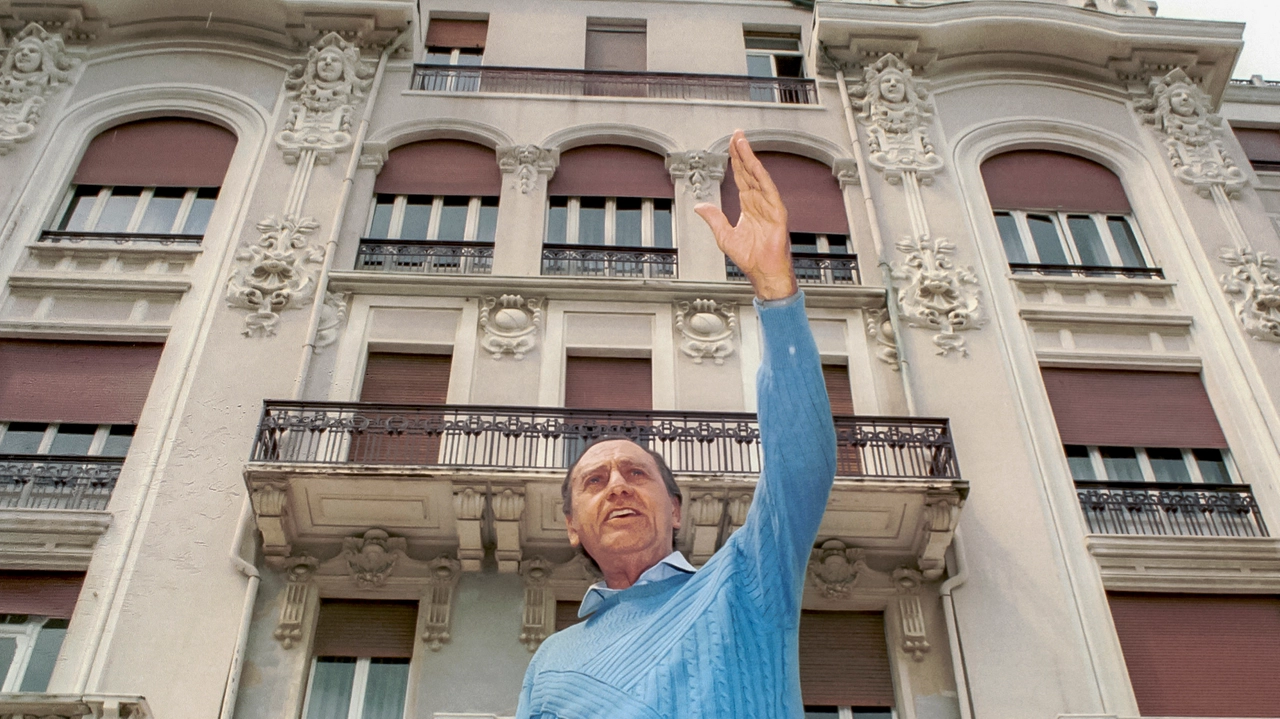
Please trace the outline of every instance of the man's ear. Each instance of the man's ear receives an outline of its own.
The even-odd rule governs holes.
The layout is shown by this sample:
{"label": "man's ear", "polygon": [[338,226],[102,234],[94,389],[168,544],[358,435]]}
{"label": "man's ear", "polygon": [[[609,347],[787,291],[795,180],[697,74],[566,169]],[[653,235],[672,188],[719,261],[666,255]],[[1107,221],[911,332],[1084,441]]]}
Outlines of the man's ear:
{"label": "man's ear", "polygon": [[580,544],[580,539],[579,534],[575,527],[571,517],[565,516],[565,523],[568,536],[571,546],[577,548]]}
{"label": "man's ear", "polygon": [[673,524],[673,528],[678,530],[681,526],[682,510],[682,502],[673,498],[672,504],[673,506],[672,514]]}

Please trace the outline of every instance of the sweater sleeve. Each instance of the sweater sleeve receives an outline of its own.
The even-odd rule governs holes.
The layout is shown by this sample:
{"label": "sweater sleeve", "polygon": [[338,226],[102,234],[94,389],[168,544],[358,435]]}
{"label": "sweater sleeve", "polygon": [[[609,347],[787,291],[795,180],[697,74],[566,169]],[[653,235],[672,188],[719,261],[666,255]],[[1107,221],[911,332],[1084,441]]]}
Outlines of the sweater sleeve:
{"label": "sweater sleeve", "polygon": [[763,452],[763,468],[745,524],[732,538],[748,579],[755,587],[763,611],[782,611],[789,617],[799,605],[805,569],[832,487],[836,463],[835,433],[818,352],[804,309],[803,294],[798,294],[794,301],[768,305],[756,304],[763,331],[763,359],[757,376],[758,416]]}

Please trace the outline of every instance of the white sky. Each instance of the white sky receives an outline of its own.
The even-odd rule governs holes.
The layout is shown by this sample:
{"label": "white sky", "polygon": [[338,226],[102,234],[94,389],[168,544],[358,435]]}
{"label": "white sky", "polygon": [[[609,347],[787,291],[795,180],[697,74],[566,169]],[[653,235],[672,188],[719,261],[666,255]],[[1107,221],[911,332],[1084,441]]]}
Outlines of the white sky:
{"label": "white sky", "polygon": [[1183,18],[1246,22],[1244,37],[1245,46],[1232,75],[1237,78],[1247,78],[1254,74],[1262,74],[1266,79],[1280,80],[1280,0],[1157,0],[1159,7],[1158,15],[1171,18]]}

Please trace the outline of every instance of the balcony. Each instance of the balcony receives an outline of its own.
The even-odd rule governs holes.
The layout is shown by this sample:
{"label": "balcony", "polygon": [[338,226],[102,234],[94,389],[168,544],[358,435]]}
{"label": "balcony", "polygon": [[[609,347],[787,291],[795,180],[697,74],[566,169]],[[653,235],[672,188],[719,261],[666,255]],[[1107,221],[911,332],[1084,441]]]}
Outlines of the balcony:
{"label": "balcony", "polygon": [[120,473],[123,458],[43,455],[0,455],[0,509],[24,509],[105,510]]}
{"label": "balcony", "polygon": [[354,269],[364,271],[421,274],[486,275],[491,273],[494,247],[492,243],[480,242],[417,241],[409,242],[369,239],[361,239]]}
{"label": "balcony", "polygon": [[173,245],[189,245],[200,246],[204,235],[132,233],[96,232],[79,232],[52,230],[44,230],[36,241],[49,244],[68,243],[78,244],[85,243],[113,243],[117,245],[128,245],[136,243],[166,246]]}
{"label": "balcony", "polygon": [[[837,255],[814,252],[792,251],[792,262],[798,283],[810,285],[861,285],[859,264],[856,255]],[[726,256],[725,262],[727,279],[731,281],[747,281],[746,275]]]}
{"label": "balcony", "polygon": [[1036,275],[1046,277],[1056,277],[1069,276],[1087,278],[1097,278],[1101,277],[1135,279],[1165,279],[1162,268],[1071,265],[1009,263],[1010,271],[1015,275]]}
{"label": "balcony", "polygon": [[1078,481],[1075,486],[1090,534],[1202,537],[1268,537],[1268,531],[1249,485],[1237,484],[1146,483],[1142,482],[1089,482]]}
{"label": "balcony", "polygon": [[410,89],[437,92],[507,93],[565,96],[625,97],[673,100],[693,100],[812,105],[817,103],[816,87],[813,80],[798,78],[766,78],[730,75],[644,72],[628,72],[488,66],[469,66],[416,64]]}
{"label": "balcony", "polygon": [[675,279],[678,272],[678,251],[674,248],[613,246],[543,243],[541,272],[542,276],[573,276]]}

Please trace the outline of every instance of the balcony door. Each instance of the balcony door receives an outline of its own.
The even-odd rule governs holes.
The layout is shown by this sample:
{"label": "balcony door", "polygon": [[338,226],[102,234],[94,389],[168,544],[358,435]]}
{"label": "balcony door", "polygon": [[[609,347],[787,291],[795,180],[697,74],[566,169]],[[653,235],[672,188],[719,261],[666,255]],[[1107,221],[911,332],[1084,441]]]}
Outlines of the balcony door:
{"label": "balcony door", "polygon": [[[843,365],[824,364],[822,368],[826,388],[833,417],[851,417],[854,413],[850,378],[847,366]],[[859,449],[852,441],[852,437],[841,438],[838,433],[837,460],[837,476],[857,476],[862,474],[862,462]],[[854,430],[850,424],[849,431]]]}
{"label": "balcony door", "polygon": [[374,404],[360,413],[353,433],[350,462],[377,464],[431,465],[446,461],[440,457],[444,414],[439,410],[427,410],[423,405],[441,405],[446,404],[452,357],[445,355],[384,353],[370,352],[360,396],[362,402]]}
{"label": "balcony door", "polygon": [[[584,69],[614,73],[644,73],[647,67],[647,42],[645,21],[613,18],[589,18],[587,27],[585,47]],[[591,80],[584,84],[584,94],[603,96],[646,96],[647,88],[643,78],[632,80],[616,76]]]}
{"label": "balcony door", "polygon": [[566,464],[572,463],[592,439],[606,435],[626,435],[641,440],[641,428],[646,422],[609,414],[621,410],[643,411],[652,410],[652,370],[649,358],[579,357],[571,356],[566,358],[565,388],[565,408],[587,410],[578,415],[567,413],[564,435]]}

